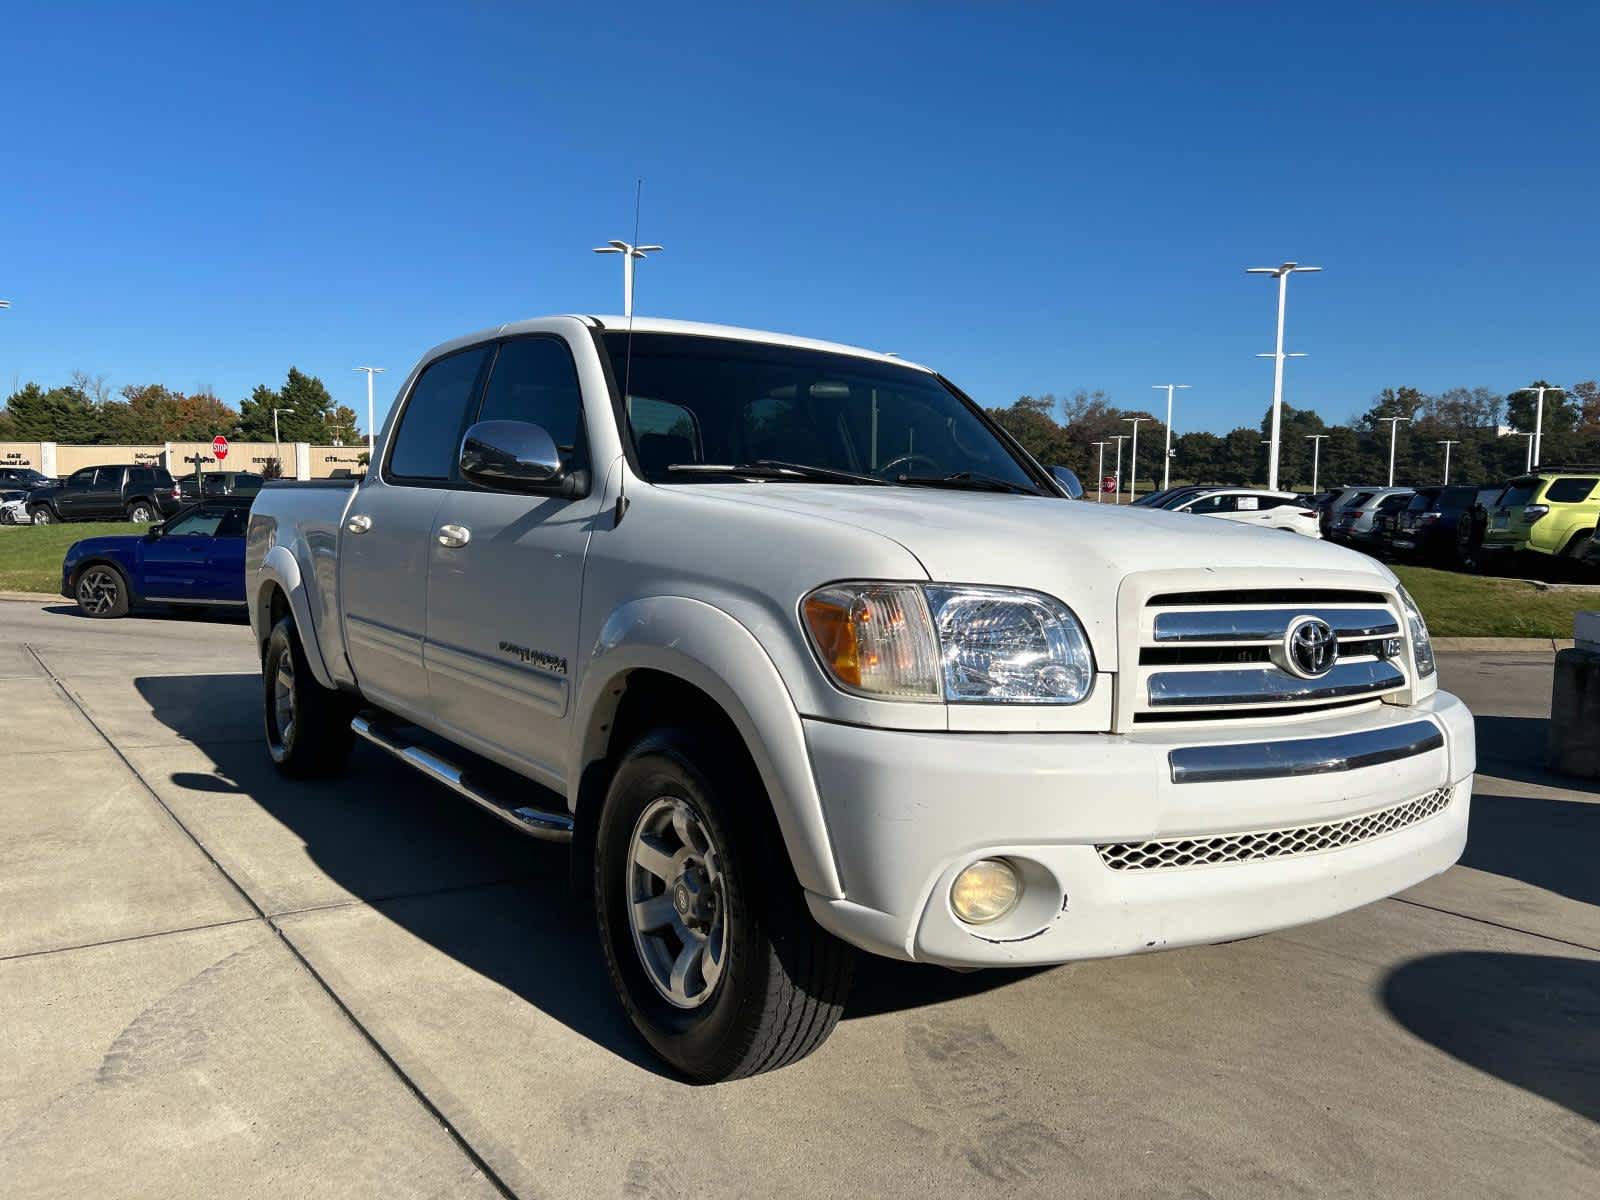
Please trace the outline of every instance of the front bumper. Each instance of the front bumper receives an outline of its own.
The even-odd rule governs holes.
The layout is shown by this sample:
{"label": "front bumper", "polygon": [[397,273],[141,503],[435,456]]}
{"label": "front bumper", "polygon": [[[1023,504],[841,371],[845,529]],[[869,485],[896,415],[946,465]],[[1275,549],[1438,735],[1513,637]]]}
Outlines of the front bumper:
{"label": "front bumper", "polygon": [[[1362,713],[1262,729],[1108,734],[960,734],[878,730],[806,720],[808,744],[846,899],[807,898],[818,921],[849,942],[890,957],[965,966],[1041,964],[1235,939],[1331,916],[1398,892],[1454,864],[1464,847],[1475,757],[1472,718],[1458,699],[1440,691],[1417,706],[1378,705]],[[1410,824],[1328,848],[1259,859],[1151,869],[1115,869],[1097,846],[1331,827],[1432,795],[1451,787],[1449,804]],[[1336,745],[1411,745],[1402,757],[1353,758],[1326,773],[1251,778],[1249,772],[1193,774],[1176,783],[1180,762],[1228,762],[1224,747],[1270,740],[1274,748],[1312,739]],[[1020,868],[1026,888],[1018,909],[992,926],[970,927],[957,920],[947,900],[955,874],[978,858],[1005,857]],[[1427,724],[1438,733],[1420,738],[1411,731]]]}

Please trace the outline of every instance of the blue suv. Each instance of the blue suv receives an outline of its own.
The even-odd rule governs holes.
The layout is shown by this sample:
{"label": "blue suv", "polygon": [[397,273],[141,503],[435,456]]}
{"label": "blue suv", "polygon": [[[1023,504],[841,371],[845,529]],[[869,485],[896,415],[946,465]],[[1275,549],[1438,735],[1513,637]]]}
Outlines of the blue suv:
{"label": "blue suv", "polygon": [[66,553],[62,568],[61,594],[76,601],[83,614],[97,618],[121,617],[140,604],[244,608],[244,539],[252,497],[217,497],[186,509],[144,534],[92,537],[75,542]]}

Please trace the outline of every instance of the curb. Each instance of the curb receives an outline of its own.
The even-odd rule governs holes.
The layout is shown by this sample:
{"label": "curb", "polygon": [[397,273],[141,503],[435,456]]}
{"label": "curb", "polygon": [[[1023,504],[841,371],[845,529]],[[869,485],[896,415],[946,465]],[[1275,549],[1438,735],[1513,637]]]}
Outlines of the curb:
{"label": "curb", "polygon": [[1574,640],[1547,637],[1527,638],[1501,637],[1434,637],[1431,642],[1436,651],[1451,652],[1505,653],[1514,652],[1553,652],[1574,647]]}
{"label": "curb", "polygon": [[41,602],[63,602],[66,598],[57,593],[43,593],[20,591],[0,591],[0,601]]}

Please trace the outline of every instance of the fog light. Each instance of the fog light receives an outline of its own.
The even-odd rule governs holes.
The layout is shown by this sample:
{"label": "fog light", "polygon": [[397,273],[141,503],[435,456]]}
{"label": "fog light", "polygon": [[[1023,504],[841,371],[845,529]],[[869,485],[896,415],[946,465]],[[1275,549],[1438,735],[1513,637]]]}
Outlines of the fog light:
{"label": "fog light", "polygon": [[1012,911],[1021,897],[1022,883],[1015,869],[1006,861],[998,859],[984,859],[970,865],[957,876],[951,888],[950,898],[953,909],[963,922],[974,925],[991,923]]}

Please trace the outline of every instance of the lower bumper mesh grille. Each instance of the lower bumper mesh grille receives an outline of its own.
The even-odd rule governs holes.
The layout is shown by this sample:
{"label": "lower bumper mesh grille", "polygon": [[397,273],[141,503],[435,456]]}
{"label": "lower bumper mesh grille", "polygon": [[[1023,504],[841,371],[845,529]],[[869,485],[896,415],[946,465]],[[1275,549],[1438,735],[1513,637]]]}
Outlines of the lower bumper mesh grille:
{"label": "lower bumper mesh grille", "polygon": [[1169,869],[1243,862],[1304,855],[1340,848],[1371,839],[1417,823],[1442,811],[1452,801],[1453,789],[1447,786],[1389,808],[1334,822],[1256,832],[1153,841],[1100,844],[1095,847],[1106,866],[1120,871]]}

